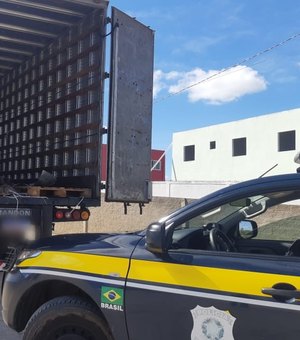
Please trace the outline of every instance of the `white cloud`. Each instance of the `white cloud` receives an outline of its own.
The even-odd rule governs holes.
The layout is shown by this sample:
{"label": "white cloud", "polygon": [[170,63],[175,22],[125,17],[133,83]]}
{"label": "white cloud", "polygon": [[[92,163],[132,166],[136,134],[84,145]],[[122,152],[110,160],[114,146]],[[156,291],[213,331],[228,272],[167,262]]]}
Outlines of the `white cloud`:
{"label": "white cloud", "polygon": [[155,70],[154,73],[154,83],[153,94],[154,98],[157,97],[157,94],[164,89],[168,89],[169,88],[171,84],[169,83],[172,81],[178,80],[179,77],[183,75],[182,73],[175,71],[168,72],[166,73],[161,70]]}
{"label": "white cloud", "polygon": [[[267,88],[267,81],[258,72],[250,67],[244,66],[236,66],[225,71],[209,80],[186,90],[190,102],[202,101],[211,104],[221,104],[234,101],[245,95],[260,92]],[[161,71],[159,81],[161,85],[160,88],[157,87],[156,95],[162,88],[168,88],[169,93],[175,93],[216,74],[221,71],[213,70],[205,71],[199,68],[197,68],[185,73],[176,73],[176,82],[168,86],[164,81],[171,72],[166,74]]]}
{"label": "white cloud", "polygon": [[166,84],[163,81],[164,77],[164,73],[160,70],[156,70],[154,71],[153,82],[154,82],[153,87],[153,97],[155,98],[159,92],[165,88],[166,88]]}

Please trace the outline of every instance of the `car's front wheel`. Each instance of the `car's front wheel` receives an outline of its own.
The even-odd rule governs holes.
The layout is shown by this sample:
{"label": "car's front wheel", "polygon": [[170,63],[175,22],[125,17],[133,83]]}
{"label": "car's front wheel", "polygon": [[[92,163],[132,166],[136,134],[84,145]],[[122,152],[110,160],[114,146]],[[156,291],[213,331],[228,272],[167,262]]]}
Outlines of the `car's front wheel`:
{"label": "car's front wheel", "polygon": [[110,340],[112,339],[105,324],[99,315],[98,309],[84,299],[79,297],[65,296],[61,297],[55,298],[43,304],[32,316],[28,322],[24,333],[23,340]]}

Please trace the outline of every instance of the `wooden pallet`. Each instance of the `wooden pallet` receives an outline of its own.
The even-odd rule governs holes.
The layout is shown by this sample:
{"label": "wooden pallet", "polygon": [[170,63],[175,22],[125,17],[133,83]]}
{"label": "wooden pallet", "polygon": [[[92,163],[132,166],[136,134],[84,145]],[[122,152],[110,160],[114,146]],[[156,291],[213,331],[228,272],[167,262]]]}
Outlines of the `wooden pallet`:
{"label": "wooden pallet", "polygon": [[77,188],[55,187],[49,187],[33,186],[29,186],[25,187],[24,186],[16,188],[30,196],[51,197],[81,197],[90,198],[92,197],[92,193],[91,189],[87,188]]}

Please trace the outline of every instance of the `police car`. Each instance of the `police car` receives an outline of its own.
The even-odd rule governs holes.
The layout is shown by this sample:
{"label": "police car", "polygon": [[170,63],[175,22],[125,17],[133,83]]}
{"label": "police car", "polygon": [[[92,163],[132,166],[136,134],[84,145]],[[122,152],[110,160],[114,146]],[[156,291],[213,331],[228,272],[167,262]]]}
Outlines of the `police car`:
{"label": "police car", "polygon": [[24,331],[24,340],[77,340],[81,339],[118,340],[219,340],[298,339],[300,335],[300,178],[299,173],[257,179],[230,186],[196,201],[149,226],[146,231],[127,234],[106,234],[62,235],[39,241],[22,253],[13,269],[6,275],[2,294],[3,316],[7,325],[19,332]]}

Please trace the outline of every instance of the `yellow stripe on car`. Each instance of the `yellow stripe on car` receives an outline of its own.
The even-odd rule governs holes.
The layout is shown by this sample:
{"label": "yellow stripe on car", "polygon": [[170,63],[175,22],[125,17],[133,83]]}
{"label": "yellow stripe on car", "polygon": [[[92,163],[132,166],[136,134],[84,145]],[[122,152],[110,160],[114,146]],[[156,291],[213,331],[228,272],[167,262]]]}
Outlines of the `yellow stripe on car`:
{"label": "yellow stripe on car", "polygon": [[263,273],[239,270],[234,270],[206,267],[178,264],[164,263],[139,260],[132,260],[131,266],[128,279],[133,280],[144,281],[150,283],[164,284],[194,288],[198,288],[247,295],[251,295],[269,297],[261,292],[261,288],[271,287],[275,284],[281,282],[287,282],[300,289],[300,278],[295,276]]}
{"label": "yellow stripe on car", "polygon": [[129,263],[129,259],[127,258],[112,257],[99,255],[88,254],[69,252],[61,252],[43,251],[39,257],[26,259],[18,265],[19,268],[32,267],[66,270],[106,276],[113,276],[123,278],[125,278],[127,273]]}
{"label": "yellow stripe on car", "polygon": [[[133,259],[131,263],[128,279],[151,284],[162,284],[192,288],[198,288],[228,293],[268,297],[261,292],[261,288],[272,287],[275,283],[288,282],[300,290],[300,277],[294,276],[264,273],[248,271],[196,266],[192,265],[176,264],[163,262],[139,260]],[[89,254],[65,252],[58,252],[44,251],[39,257],[26,259],[17,266],[21,268],[34,267],[39,268],[64,270],[89,274],[126,278],[129,263],[129,259],[123,258]]]}

